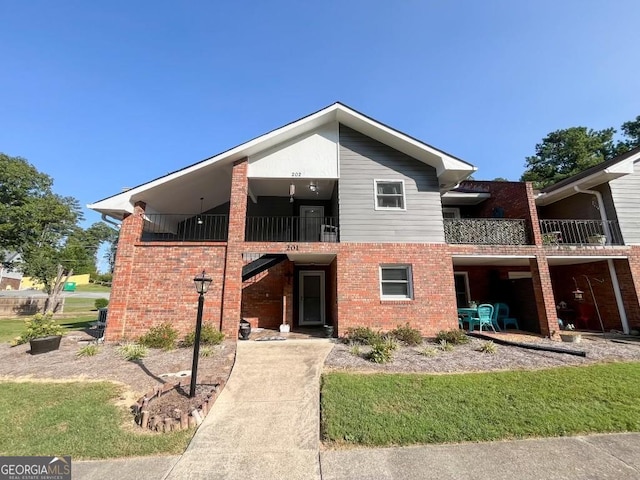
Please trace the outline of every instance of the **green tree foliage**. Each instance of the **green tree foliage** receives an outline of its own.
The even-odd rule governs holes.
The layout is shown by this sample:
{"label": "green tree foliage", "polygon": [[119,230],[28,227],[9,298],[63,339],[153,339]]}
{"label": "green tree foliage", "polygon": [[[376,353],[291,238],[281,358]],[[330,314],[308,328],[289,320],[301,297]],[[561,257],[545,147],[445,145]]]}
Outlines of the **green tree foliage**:
{"label": "green tree foliage", "polygon": [[584,127],[573,127],[559,130],[549,133],[535,148],[535,155],[526,158],[526,169],[521,178],[522,181],[532,181],[536,188],[542,188],[553,184],[612,158],[640,145],[640,115],[635,120],[623,123],[621,127],[623,139],[614,143],[615,128],[610,128],[599,130],[595,130]]}

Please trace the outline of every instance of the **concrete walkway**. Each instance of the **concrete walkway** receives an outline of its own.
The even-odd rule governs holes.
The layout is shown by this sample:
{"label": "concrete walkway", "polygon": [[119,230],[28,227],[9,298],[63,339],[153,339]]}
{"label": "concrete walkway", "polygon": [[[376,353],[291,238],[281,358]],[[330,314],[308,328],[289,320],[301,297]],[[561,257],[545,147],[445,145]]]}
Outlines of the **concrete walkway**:
{"label": "concrete walkway", "polygon": [[227,479],[231,480],[270,479],[320,479],[319,448],[319,378],[325,358],[333,346],[329,340],[286,340],[261,342],[250,341],[238,343],[236,362],[228,383],[203,423],[199,428],[187,450],[174,466],[167,478],[171,480],[194,479]]}

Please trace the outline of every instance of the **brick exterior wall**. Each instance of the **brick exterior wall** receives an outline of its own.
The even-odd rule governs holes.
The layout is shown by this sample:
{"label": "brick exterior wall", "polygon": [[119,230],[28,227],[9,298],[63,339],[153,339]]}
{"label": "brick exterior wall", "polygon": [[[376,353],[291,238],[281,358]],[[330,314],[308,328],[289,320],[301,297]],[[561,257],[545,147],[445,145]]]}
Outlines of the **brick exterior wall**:
{"label": "brick exterior wall", "polygon": [[291,273],[292,263],[285,261],[243,283],[242,298],[242,317],[251,323],[253,328],[258,327],[272,329],[278,329],[283,319],[283,311],[288,303],[292,303],[291,297],[289,302],[283,301],[283,297],[292,295],[286,290],[292,283]]}

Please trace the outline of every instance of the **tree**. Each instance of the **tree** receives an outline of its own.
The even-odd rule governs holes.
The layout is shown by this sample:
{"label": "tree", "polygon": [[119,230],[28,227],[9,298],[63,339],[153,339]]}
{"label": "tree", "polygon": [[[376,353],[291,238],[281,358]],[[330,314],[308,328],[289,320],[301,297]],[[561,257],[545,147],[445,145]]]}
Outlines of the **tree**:
{"label": "tree", "polygon": [[40,172],[25,159],[20,157],[12,157],[0,153],[0,250],[19,252],[23,261],[19,267],[24,274],[34,277],[44,284],[48,297],[44,311],[55,311],[58,307],[58,297],[63,285],[63,274],[70,275],[74,267],[64,264],[62,253],[67,236],[76,228],[77,222],[83,218],[77,200],[72,197],[63,197],[52,192],[53,178]]}
{"label": "tree", "polygon": [[616,130],[612,128],[600,130],[594,130],[583,127],[574,127],[549,133],[536,147],[536,154],[526,158],[526,169],[521,178],[522,181],[533,181],[535,188],[542,188],[578,173],[606,160],[610,159],[640,145],[640,115],[634,120],[623,123],[621,127],[623,138],[614,144],[613,139]]}
{"label": "tree", "polygon": [[535,148],[537,154],[526,158],[526,169],[521,178],[524,181],[533,181],[535,188],[541,188],[555,183],[563,179],[576,174],[605,160],[609,157],[614,148],[613,137],[615,130],[611,128],[597,131],[583,127],[572,127],[567,129],[559,130],[549,133]]}

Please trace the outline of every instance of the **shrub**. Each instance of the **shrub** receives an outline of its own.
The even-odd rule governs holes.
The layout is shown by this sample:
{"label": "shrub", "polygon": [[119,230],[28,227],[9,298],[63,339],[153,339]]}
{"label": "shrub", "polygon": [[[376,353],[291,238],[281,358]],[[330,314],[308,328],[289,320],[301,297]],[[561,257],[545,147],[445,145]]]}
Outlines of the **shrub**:
{"label": "shrub", "polygon": [[440,350],[445,351],[451,351],[454,349],[454,345],[446,340],[447,339],[441,339],[439,342],[439,346]]}
{"label": "shrub", "polygon": [[390,332],[389,331],[390,335],[399,341],[404,343],[410,346],[420,345],[423,341],[422,337],[420,333],[417,329],[411,328],[408,322],[403,326],[398,326]]}
{"label": "shrub", "polygon": [[95,300],[94,304],[96,309],[106,308],[109,302],[109,300],[105,298],[99,298]]}
{"label": "shrub", "polygon": [[143,358],[147,355],[148,351],[146,347],[142,345],[135,343],[128,343],[117,347],[116,352],[126,360],[131,361],[139,360]]}
{"label": "shrub", "polygon": [[214,354],[214,350],[210,347],[209,346],[205,346],[199,349],[199,356],[204,358],[212,356]]}
{"label": "shrub", "polygon": [[179,333],[168,323],[163,323],[163,324],[150,328],[148,332],[139,338],[138,343],[146,347],[153,348],[159,348],[165,350],[170,350],[175,348],[175,343]]}
{"label": "shrub", "polygon": [[[215,328],[212,324],[203,324],[202,326],[200,338],[200,344],[208,345],[213,346],[221,344],[225,337],[224,333]],[[195,341],[195,330],[185,336],[182,342],[182,346],[189,347],[194,345]]]}
{"label": "shrub", "polygon": [[35,314],[32,318],[25,320],[25,325],[26,329],[24,333],[13,340],[13,345],[18,345],[26,343],[32,339],[56,335],[63,335],[66,330],[53,319],[53,313],[50,312],[45,314],[39,313]]}
{"label": "shrub", "polygon": [[469,342],[469,338],[462,329],[453,329],[451,330],[438,332],[436,337],[436,341],[439,342],[443,340],[453,345],[465,344]]}
{"label": "shrub", "polygon": [[380,364],[390,362],[393,358],[393,353],[397,346],[394,340],[389,338],[373,345],[372,346],[372,350],[367,354],[367,358],[372,362]]}
{"label": "shrub", "polygon": [[355,356],[359,356],[361,355],[361,351],[360,346],[356,344],[357,345],[353,345],[350,350],[350,353]]}
{"label": "shrub", "polygon": [[477,350],[484,353],[494,354],[497,353],[497,345],[492,341],[487,341]]}
{"label": "shrub", "polygon": [[374,345],[382,342],[384,338],[380,332],[376,332],[371,329],[367,327],[357,327],[353,328],[349,328],[346,333],[345,339],[349,342],[354,343],[365,345]]}
{"label": "shrub", "polygon": [[80,348],[76,354],[77,357],[85,357],[94,356],[98,353],[99,349],[98,345],[92,344],[88,345],[83,346],[85,347]]}
{"label": "shrub", "polygon": [[436,348],[430,347],[428,347],[426,348],[420,352],[420,354],[426,357],[433,357],[437,355],[438,351]]}

